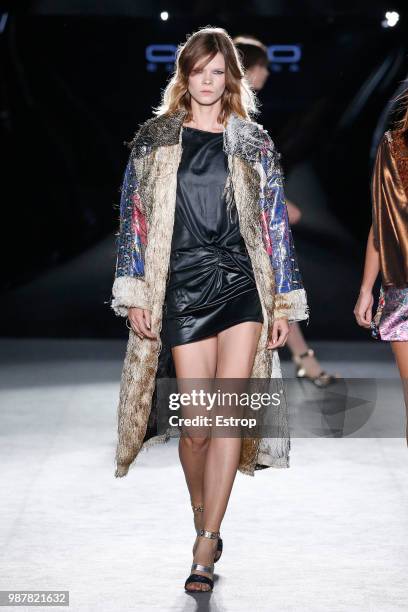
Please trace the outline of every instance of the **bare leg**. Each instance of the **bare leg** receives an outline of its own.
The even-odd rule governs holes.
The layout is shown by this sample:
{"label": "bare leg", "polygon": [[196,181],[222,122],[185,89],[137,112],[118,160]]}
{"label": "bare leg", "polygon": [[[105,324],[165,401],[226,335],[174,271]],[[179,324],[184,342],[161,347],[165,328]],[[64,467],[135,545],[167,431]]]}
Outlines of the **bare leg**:
{"label": "bare leg", "polygon": [[[183,345],[173,347],[172,352],[176,371],[177,379],[199,378],[206,379],[213,379],[215,375],[217,354],[217,337],[216,335]],[[192,504],[196,506],[203,504],[204,496],[203,488],[204,468],[209,440],[208,436],[198,437],[197,430],[193,436],[188,437],[188,430],[184,429],[179,441],[179,455],[181,464],[183,468]],[[202,529],[203,512],[194,511],[194,522],[196,530]],[[188,392],[188,381],[183,381],[183,387],[180,391]],[[186,410],[182,416],[189,416]]]}
{"label": "bare leg", "polygon": [[406,425],[406,441],[408,446],[408,341],[396,341],[391,343],[392,349],[394,354],[399,371],[403,387],[405,405],[406,409],[406,416],[407,420]]}
{"label": "bare leg", "polygon": [[[203,527],[210,531],[219,531],[227,506],[239,462],[242,441],[240,437],[221,438],[217,437],[211,437],[209,443],[204,469],[204,478],[203,482],[204,500]],[[262,327],[262,323],[252,322],[245,322],[226,329],[218,334],[216,378],[236,378],[249,379],[252,370],[254,358]],[[197,539],[194,557],[194,562],[206,565],[213,563],[217,540],[202,537]],[[188,590],[210,590],[207,584],[193,583],[188,586]],[[195,569],[194,573],[208,575],[204,572]],[[235,391],[237,385],[235,381]]]}
{"label": "bare leg", "polygon": [[[214,531],[219,530],[226,508],[238,467],[242,441],[241,437],[212,437],[209,446],[205,468],[204,481],[204,487],[206,503],[203,517],[207,529]],[[253,322],[245,322],[229,328],[218,334],[218,355],[216,375],[216,379],[233,379],[238,378],[249,379],[252,369],[256,350],[262,327],[261,323]],[[228,391],[231,383],[227,384],[222,388]],[[234,388],[238,393],[237,381],[234,381]]]}
{"label": "bare leg", "polygon": [[[287,341],[287,345],[293,355],[300,355],[308,350],[308,346],[306,342],[301,329],[298,323],[295,322],[290,325],[290,332]],[[315,356],[307,356],[302,359],[302,363],[308,375],[313,377],[318,376],[322,369],[322,368]]]}

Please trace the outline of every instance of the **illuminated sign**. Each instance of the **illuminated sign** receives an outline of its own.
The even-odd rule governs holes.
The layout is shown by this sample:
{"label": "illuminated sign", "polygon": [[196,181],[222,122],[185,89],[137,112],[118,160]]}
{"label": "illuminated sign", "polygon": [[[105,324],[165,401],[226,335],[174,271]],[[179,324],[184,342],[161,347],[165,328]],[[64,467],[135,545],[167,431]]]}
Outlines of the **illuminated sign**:
{"label": "illuminated sign", "polygon": [[164,44],[158,44],[154,45],[149,45],[146,49],[145,55],[147,62],[147,70],[151,72],[155,72],[160,64],[164,64],[167,71],[169,72],[173,71],[177,47],[176,45]]}
{"label": "illuminated sign", "polygon": [[[293,44],[291,45],[271,45],[267,46],[267,52],[271,70],[275,72],[279,72],[286,69],[292,72],[299,72],[299,65],[302,57],[301,44]],[[167,44],[154,44],[146,47],[145,56],[147,63],[146,67],[149,72],[156,72],[161,64],[168,73],[174,71],[174,65],[177,48],[177,45]]]}
{"label": "illuminated sign", "polygon": [[301,46],[297,44],[295,45],[271,45],[267,47],[267,51],[271,69],[276,72],[282,71],[286,64],[289,71],[295,72],[299,70],[299,65],[301,58]]}

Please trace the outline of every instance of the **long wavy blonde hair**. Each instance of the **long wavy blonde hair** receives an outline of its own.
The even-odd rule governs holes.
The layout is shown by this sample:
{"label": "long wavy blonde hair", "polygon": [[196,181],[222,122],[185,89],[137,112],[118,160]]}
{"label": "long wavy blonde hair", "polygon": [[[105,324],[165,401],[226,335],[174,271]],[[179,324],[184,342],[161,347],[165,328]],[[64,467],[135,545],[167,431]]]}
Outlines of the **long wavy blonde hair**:
{"label": "long wavy blonde hair", "polygon": [[183,110],[187,112],[186,123],[192,119],[191,96],[188,90],[189,75],[196,63],[201,62],[197,67],[202,68],[208,64],[219,51],[225,58],[225,88],[221,100],[221,109],[217,121],[225,126],[229,116],[233,112],[243,119],[251,120],[251,116],[259,113],[259,102],[254,91],[245,76],[245,72],[237,50],[225,29],[218,27],[205,26],[188,37],[185,43],[179,45],[176,54],[175,70],[163,92],[160,105],[152,110],[154,115],[168,115]]}

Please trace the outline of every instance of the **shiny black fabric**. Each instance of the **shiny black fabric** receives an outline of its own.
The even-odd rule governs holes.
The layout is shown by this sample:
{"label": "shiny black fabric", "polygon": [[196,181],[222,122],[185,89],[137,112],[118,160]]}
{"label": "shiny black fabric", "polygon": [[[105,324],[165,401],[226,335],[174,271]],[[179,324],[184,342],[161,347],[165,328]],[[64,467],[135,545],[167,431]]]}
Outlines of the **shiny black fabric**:
{"label": "shiny black fabric", "polygon": [[178,177],[174,229],[171,248],[170,268],[163,313],[163,337],[169,347],[183,344],[212,335],[237,323],[248,321],[263,322],[262,309],[254,278],[252,266],[243,238],[240,232],[237,212],[234,205],[230,215],[226,208],[224,193],[228,172],[228,161],[223,149],[223,134],[183,127],[183,150],[178,172]]}

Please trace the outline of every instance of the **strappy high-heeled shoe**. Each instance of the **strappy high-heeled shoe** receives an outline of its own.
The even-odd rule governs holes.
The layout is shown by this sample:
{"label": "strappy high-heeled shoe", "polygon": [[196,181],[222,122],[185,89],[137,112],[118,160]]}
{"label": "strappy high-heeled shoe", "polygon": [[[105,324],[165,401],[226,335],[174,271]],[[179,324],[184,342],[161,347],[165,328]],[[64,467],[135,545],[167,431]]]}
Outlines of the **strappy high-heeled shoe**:
{"label": "strappy high-heeled shoe", "polygon": [[[219,535],[218,539],[217,546],[216,552],[215,550],[214,563],[215,563],[219,560],[222,554],[223,550],[223,541],[221,537]],[[191,505],[194,513],[197,512],[203,512],[204,508],[202,504],[196,505],[195,506],[192,502]],[[201,530],[196,528],[197,537],[198,536]]]}
{"label": "strappy high-heeled shoe", "polygon": [[[209,592],[213,590],[214,583],[213,579],[214,569],[214,563],[208,566],[197,563],[193,563],[191,567],[191,572],[189,576],[186,580],[184,586],[185,591],[190,593]],[[215,539],[219,537],[219,532],[214,532],[203,529],[201,529],[197,537],[204,537],[212,539]],[[187,586],[193,583],[200,583],[208,585],[211,588],[207,589],[188,589]],[[192,573],[196,570],[210,574],[210,576],[205,576],[201,574]]]}
{"label": "strappy high-heeled shoe", "polygon": [[322,369],[319,374],[315,376],[311,376],[307,374],[305,369],[302,363],[302,359],[306,357],[315,355],[314,350],[310,348],[302,354],[292,356],[292,359],[296,365],[296,377],[306,379],[312,382],[316,386],[320,388],[326,387],[335,382],[338,377],[337,375],[332,375],[327,373]]}

